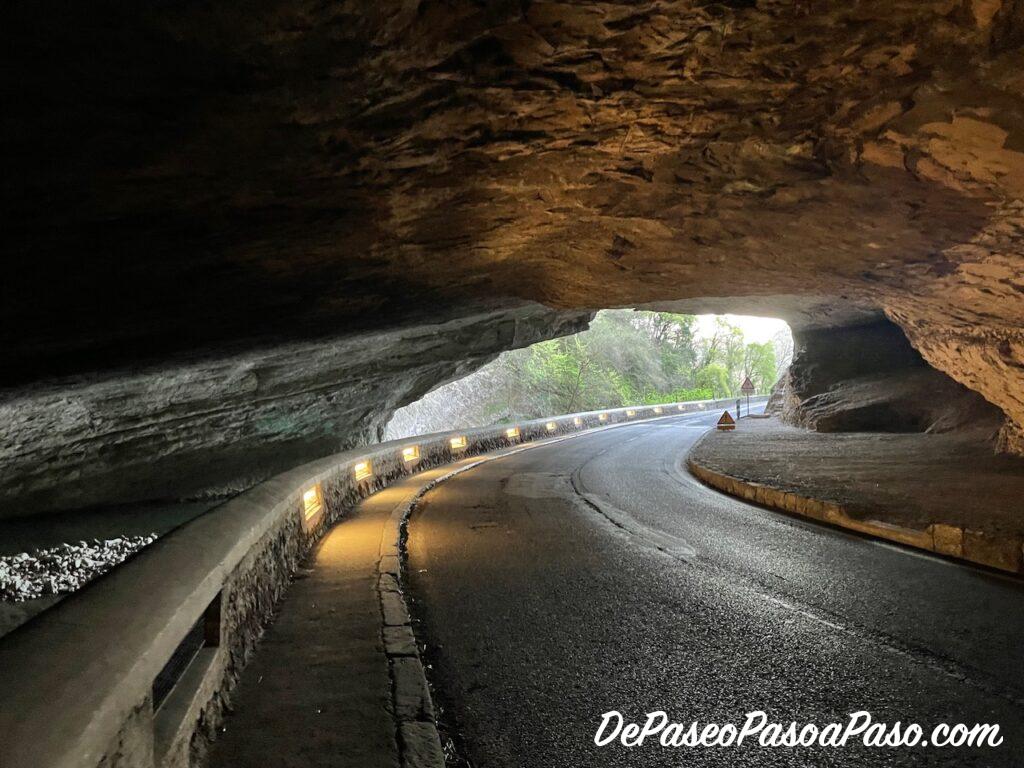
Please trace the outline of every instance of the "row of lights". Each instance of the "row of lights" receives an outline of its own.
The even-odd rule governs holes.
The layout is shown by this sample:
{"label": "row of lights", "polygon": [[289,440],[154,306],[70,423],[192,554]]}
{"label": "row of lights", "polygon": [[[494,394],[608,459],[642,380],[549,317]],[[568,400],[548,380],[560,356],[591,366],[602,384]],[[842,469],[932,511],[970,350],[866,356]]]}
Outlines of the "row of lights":
{"label": "row of lights", "polygon": [[[303,492],[303,514],[307,522],[316,517],[323,509],[322,489],[319,483]],[[353,472],[357,482],[373,477],[373,469],[371,460],[361,460],[354,465]],[[402,458],[408,464],[420,460],[420,446],[415,445],[402,448]],[[458,436],[450,439],[449,444],[452,452],[458,452],[466,449],[468,445],[467,436]],[[506,437],[513,442],[521,438],[521,431],[519,427],[506,428]],[[556,421],[550,421],[545,424],[547,432],[555,432],[559,426]],[[573,419],[574,426],[579,427],[583,425],[583,418],[578,416]],[[599,422],[608,422],[608,413],[599,413],[598,418]],[[637,414],[635,409],[628,409],[625,416],[632,418]],[[654,413],[659,415],[663,413],[663,408],[658,406],[653,409]],[[677,410],[682,411],[684,406],[679,405]]]}

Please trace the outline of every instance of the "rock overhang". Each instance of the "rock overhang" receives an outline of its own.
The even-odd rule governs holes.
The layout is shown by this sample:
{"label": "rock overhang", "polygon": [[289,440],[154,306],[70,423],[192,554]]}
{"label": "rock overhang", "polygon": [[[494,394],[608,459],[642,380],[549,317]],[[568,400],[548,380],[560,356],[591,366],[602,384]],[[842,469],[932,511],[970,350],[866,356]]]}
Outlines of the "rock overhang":
{"label": "rock overhang", "polygon": [[[13,64],[3,75],[14,105],[1,129],[11,156],[3,190],[10,221],[4,236],[18,263],[0,290],[8,403],[54,376],[78,376],[50,410],[64,425],[84,423],[123,446],[149,408],[141,392],[81,409],[81,391],[144,365],[166,371],[169,382],[203,357],[209,397],[182,394],[198,414],[241,409],[239,447],[268,437],[289,443],[280,459],[299,460],[370,435],[402,400],[511,346],[568,331],[592,308],[643,305],[781,315],[798,330],[860,325],[884,316],[899,325],[928,362],[998,406],[1009,418],[1006,447],[1018,449],[1024,414],[1024,267],[1024,152],[1020,10],[1014,2],[698,3],[333,3],[316,6],[283,0],[247,6],[134,8],[110,1],[87,9],[47,1],[12,10],[7,28]],[[442,328],[484,327],[460,360],[423,342],[404,359],[396,346],[342,378],[325,362],[305,383],[341,395],[276,416],[253,417],[268,391],[232,363],[240,354],[287,361],[295,345],[333,345],[398,328],[432,328],[438,343],[465,344],[465,333]],[[68,467],[38,449],[37,432],[8,430],[7,456]],[[196,467],[224,444],[198,425],[171,453],[197,440]],[[520,339],[492,330],[527,305],[535,307]],[[50,446],[63,454],[89,456],[89,440],[71,439]],[[393,385],[402,366],[417,386]],[[135,495],[154,479],[143,472],[133,485]]]}

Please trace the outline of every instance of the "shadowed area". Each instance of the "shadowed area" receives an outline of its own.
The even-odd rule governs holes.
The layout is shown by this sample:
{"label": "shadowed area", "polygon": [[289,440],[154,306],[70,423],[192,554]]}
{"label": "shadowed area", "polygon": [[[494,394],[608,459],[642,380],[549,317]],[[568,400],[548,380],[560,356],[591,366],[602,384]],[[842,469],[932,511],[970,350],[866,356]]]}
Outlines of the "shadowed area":
{"label": "shadowed area", "polygon": [[0,514],[8,516],[110,503],[228,494],[300,462],[376,437],[394,409],[514,347],[582,329],[594,308],[638,306],[782,316],[800,334],[892,322],[926,363],[995,406],[1000,449],[1020,452],[1024,407],[1024,286],[1020,265],[1024,227],[1024,152],[1020,4],[1011,0],[705,3],[501,2],[257,0],[210,5],[44,0],[9,8],[2,34],[9,61],[0,78],[9,108],[0,124],[6,172],[1,185],[4,248],[15,260],[1,284]]}

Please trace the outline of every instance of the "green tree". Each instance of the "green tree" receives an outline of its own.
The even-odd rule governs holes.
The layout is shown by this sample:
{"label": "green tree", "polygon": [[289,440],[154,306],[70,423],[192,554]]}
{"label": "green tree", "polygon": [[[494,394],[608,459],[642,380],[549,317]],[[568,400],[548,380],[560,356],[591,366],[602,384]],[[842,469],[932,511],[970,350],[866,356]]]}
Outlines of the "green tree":
{"label": "green tree", "polygon": [[718,399],[732,396],[732,387],[729,377],[729,373],[725,366],[719,363],[711,363],[697,372],[695,378],[697,387],[712,392],[712,399]]}
{"label": "green tree", "polygon": [[777,369],[774,345],[770,342],[763,343],[750,343],[746,345],[744,352],[744,360],[743,365],[744,375],[750,378],[758,393],[765,393],[769,391],[777,379]]}
{"label": "green tree", "polygon": [[588,410],[736,396],[744,376],[749,375],[760,392],[769,390],[776,378],[776,363],[771,344],[747,344],[740,329],[723,318],[716,318],[710,333],[697,334],[697,318],[677,313],[615,310],[598,312],[587,331],[504,353],[494,363],[429,395],[431,413],[409,417],[416,421],[415,431],[436,431],[453,428],[453,424],[472,426]]}

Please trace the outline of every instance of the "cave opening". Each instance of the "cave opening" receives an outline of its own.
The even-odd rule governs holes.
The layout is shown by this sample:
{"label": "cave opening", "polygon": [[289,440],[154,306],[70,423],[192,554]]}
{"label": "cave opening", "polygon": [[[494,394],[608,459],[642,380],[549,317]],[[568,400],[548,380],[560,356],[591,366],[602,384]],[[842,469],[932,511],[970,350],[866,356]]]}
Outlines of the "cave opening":
{"label": "cave opening", "polygon": [[789,324],[778,318],[737,315],[693,314],[637,309],[610,309],[597,312],[586,330],[504,352],[469,375],[442,384],[414,402],[397,409],[387,424],[382,438],[389,440],[452,429],[464,429],[584,411],[738,397],[745,378],[750,380],[755,394],[768,394],[788,367],[794,350]]}

